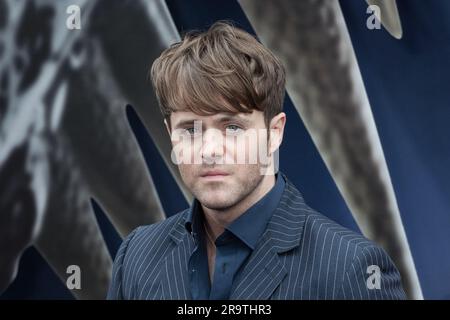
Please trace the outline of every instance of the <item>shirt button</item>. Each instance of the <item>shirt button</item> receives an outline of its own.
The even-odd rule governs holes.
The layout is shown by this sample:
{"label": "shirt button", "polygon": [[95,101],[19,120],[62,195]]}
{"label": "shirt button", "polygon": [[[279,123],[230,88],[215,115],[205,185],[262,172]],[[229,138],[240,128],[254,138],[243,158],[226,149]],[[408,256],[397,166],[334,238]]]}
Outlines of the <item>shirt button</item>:
{"label": "shirt button", "polygon": [[227,264],[225,262],[222,266],[222,273],[226,273],[226,268]]}

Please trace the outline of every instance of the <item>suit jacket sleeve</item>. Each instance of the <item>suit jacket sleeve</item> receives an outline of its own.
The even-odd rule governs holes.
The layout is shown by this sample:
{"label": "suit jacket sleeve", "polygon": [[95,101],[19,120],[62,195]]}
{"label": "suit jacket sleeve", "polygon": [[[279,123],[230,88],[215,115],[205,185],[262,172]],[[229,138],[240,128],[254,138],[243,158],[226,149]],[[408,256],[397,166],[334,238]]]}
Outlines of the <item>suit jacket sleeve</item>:
{"label": "suit jacket sleeve", "polygon": [[112,273],[112,278],[109,289],[107,295],[107,300],[120,300],[124,299],[123,290],[124,285],[123,284],[123,266],[124,260],[128,246],[130,242],[136,233],[139,228],[137,228],[130,233],[124,240],[118,250],[115,258]]}
{"label": "suit jacket sleeve", "polygon": [[384,250],[374,245],[362,248],[358,250],[351,264],[347,267],[341,288],[339,298],[346,299],[360,300],[365,299],[382,300],[389,299],[398,300],[406,298],[402,287],[400,274],[391,260]]}

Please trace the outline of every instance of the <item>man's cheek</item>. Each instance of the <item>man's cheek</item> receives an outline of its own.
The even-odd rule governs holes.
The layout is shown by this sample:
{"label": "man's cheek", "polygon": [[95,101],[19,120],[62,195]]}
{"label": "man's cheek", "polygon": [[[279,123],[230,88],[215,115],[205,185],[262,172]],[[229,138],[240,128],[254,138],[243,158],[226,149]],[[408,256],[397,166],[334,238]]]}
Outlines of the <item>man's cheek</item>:
{"label": "man's cheek", "polygon": [[189,170],[189,168],[190,166],[185,164],[181,164],[178,166],[180,173],[180,174],[182,178],[185,183],[185,184],[189,186],[191,183],[192,178],[191,177],[191,170]]}

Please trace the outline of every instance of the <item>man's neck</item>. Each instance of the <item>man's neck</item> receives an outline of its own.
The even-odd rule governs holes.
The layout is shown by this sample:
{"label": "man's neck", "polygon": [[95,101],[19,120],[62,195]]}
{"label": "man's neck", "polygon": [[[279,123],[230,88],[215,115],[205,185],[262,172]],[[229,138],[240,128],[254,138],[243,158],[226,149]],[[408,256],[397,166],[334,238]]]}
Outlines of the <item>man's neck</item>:
{"label": "man's neck", "polygon": [[245,212],[269,192],[275,184],[275,175],[266,175],[259,185],[248,195],[243,199],[237,203],[235,205],[224,210],[216,210],[208,208],[202,205],[202,208],[204,213],[206,225],[210,234],[214,240],[222,233],[226,227]]}

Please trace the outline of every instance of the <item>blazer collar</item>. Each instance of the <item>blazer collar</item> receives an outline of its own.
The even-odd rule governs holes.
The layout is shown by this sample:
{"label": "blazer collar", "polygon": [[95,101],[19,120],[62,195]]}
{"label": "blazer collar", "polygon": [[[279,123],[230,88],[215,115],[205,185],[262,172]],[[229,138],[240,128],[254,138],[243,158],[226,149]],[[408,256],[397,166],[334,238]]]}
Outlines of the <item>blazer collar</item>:
{"label": "blazer collar", "polygon": [[301,194],[297,189],[287,178],[283,173],[286,183],[285,188],[279,203],[272,216],[269,222],[265,232],[270,239],[275,251],[278,253],[282,253],[290,250],[299,245],[302,236],[306,213],[310,210],[305,203]]}

